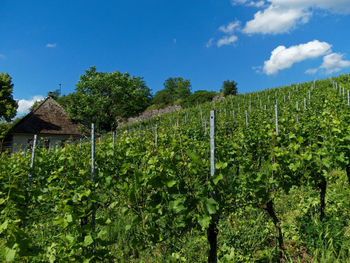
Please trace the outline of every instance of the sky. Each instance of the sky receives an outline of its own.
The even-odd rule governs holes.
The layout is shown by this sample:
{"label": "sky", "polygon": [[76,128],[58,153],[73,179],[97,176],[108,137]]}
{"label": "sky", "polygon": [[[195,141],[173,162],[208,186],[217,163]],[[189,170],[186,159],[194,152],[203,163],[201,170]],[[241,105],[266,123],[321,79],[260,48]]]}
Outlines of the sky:
{"label": "sky", "polygon": [[224,80],[234,80],[238,85],[238,93],[251,92],[343,74],[350,72],[350,0],[177,0],[173,1],[159,0],[73,0],[1,0],[0,9],[0,71],[11,75],[14,86],[13,95],[19,102],[18,114],[26,113],[35,100],[39,100],[45,97],[49,91],[57,90],[61,83],[62,94],[73,93],[81,75],[91,66],[96,66],[97,71],[108,72],[119,71],[143,78],[153,94],[162,89],[164,81],[170,77],[182,77],[191,81],[192,91],[201,90],[219,91]]}

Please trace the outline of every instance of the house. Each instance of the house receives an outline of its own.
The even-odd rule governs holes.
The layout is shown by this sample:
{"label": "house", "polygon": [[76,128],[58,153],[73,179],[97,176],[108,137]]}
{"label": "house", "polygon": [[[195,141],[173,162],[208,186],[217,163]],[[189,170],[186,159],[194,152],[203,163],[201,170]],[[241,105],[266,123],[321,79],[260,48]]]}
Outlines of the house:
{"label": "house", "polygon": [[57,145],[60,145],[68,140],[77,140],[84,135],[79,124],[75,123],[69,119],[68,114],[52,97],[47,97],[32,111],[24,117],[10,129],[5,138],[3,144],[3,150],[9,150],[10,152],[14,152],[30,148],[33,142],[34,135],[37,134],[41,145],[47,148],[53,148]]}

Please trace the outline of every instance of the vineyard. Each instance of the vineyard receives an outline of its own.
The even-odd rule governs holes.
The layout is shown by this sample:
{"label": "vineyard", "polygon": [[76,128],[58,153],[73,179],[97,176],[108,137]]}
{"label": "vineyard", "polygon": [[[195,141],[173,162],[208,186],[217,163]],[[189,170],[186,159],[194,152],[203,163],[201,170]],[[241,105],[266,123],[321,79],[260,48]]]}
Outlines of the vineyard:
{"label": "vineyard", "polygon": [[[104,135],[100,141],[96,140],[93,163],[90,142],[71,144],[52,150],[37,147],[31,168],[31,152],[0,155],[0,262],[208,262],[217,262],[235,262],[350,262],[350,74],[340,77],[229,97],[223,100],[205,104],[118,129],[116,133]],[[215,110],[215,167],[211,166],[210,113]]]}

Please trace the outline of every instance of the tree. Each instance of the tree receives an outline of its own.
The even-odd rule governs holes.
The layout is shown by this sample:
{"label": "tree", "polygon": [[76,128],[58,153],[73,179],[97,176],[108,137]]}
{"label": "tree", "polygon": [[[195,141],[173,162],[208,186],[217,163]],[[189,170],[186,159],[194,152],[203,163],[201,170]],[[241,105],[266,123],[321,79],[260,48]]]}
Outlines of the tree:
{"label": "tree", "polygon": [[172,97],[173,102],[177,101],[176,100],[185,98],[191,94],[190,87],[191,89],[191,85],[190,80],[185,80],[181,77],[177,77],[175,78],[169,78],[165,81],[164,86],[166,91],[167,90],[169,92]]}
{"label": "tree", "polygon": [[236,95],[237,93],[237,83],[235,81],[231,81],[227,80],[223,82],[223,86],[221,90],[221,93],[222,91],[225,97],[231,95]]}
{"label": "tree", "polygon": [[3,149],[3,145],[2,145],[5,138],[9,130],[20,121],[23,117],[22,115],[22,117],[18,117],[11,122],[0,122],[0,153]]}
{"label": "tree", "polygon": [[213,91],[199,90],[195,92],[181,101],[181,106],[184,107],[190,107],[207,102],[212,101],[212,100],[217,94],[217,93]]}
{"label": "tree", "polygon": [[157,108],[162,108],[177,103],[191,95],[191,90],[190,92],[191,85],[190,80],[185,80],[180,77],[176,77],[178,78],[168,78],[164,83],[164,89],[157,92],[154,97],[152,103]]}
{"label": "tree", "polygon": [[16,114],[16,113],[18,106],[17,102],[14,100],[12,95],[13,91],[13,85],[11,77],[6,73],[0,73],[0,121],[11,121],[11,120]]}
{"label": "tree", "polygon": [[167,90],[160,90],[155,94],[153,98],[152,103],[153,104],[157,105],[158,108],[163,108],[173,103],[173,98],[169,91]]}
{"label": "tree", "polygon": [[127,118],[138,114],[146,109],[150,104],[152,98],[149,89],[144,82],[143,78],[130,76],[128,73],[123,74],[117,71],[111,73],[97,72],[95,67],[90,67],[80,78],[80,80],[76,86],[75,92],[70,95],[67,103],[67,98],[61,100],[66,101],[67,105],[65,106],[71,117],[76,120],[87,125],[93,122],[96,124],[96,128],[101,131],[109,131],[116,128],[118,118]]}

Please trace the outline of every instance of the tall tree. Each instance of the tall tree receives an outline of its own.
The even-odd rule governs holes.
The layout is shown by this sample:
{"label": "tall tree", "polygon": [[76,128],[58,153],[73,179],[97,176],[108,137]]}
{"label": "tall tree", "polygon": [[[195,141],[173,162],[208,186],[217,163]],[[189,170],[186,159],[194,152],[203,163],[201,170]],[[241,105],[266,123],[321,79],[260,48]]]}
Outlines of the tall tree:
{"label": "tall tree", "polygon": [[13,99],[13,85],[11,77],[6,73],[0,73],[0,121],[11,121],[11,120],[16,114],[16,113],[18,106],[17,102]]}
{"label": "tall tree", "polygon": [[236,95],[237,93],[237,83],[235,81],[231,81],[227,80],[223,82],[223,87],[222,85],[221,93],[222,91],[225,97],[229,95]]}
{"label": "tall tree", "polygon": [[186,98],[190,95],[191,95],[191,89],[190,91],[191,85],[190,80],[186,80],[180,77],[176,77],[178,78],[168,78],[164,83],[164,89],[157,92],[153,98],[152,104],[156,105],[158,109],[159,108],[165,107],[171,105],[175,103],[180,103],[179,99],[180,100],[182,100]]}
{"label": "tall tree", "polygon": [[127,118],[136,115],[144,110],[150,105],[151,97],[150,89],[146,85],[143,78],[130,76],[128,73],[123,74],[117,71],[111,73],[97,72],[95,67],[90,67],[80,78],[80,80],[76,86],[76,91],[66,98],[69,102],[66,107],[72,118],[80,122],[87,124],[94,122],[99,130],[108,131],[117,127],[117,118]]}
{"label": "tall tree", "polygon": [[169,78],[165,81],[164,86],[164,90],[166,90],[170,93],[172,97],[174,102],[179,99],[181,99],[185,98],[191,94],[191,85],[190,80],[183,79],[182,77],[177,77],[175,78]]}

